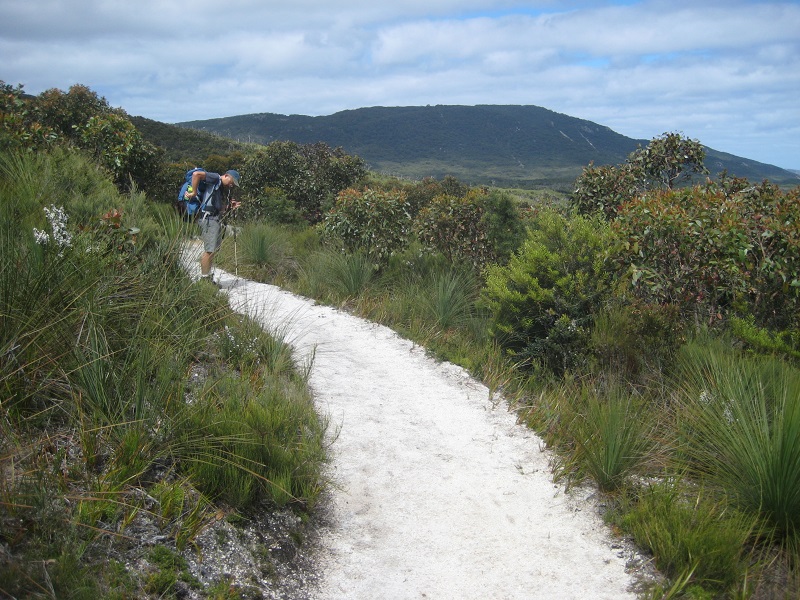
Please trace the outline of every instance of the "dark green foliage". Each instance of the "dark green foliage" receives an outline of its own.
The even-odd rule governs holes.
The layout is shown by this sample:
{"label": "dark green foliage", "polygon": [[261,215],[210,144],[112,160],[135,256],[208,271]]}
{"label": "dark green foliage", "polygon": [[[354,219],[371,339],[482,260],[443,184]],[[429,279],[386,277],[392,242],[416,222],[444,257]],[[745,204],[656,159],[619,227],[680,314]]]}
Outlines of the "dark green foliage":
{"label": "dark green foliage", "polygon": [[264,187],[259,194],[250,195],[243,204],[233,214],[231,220],[239,223],[248,222],[268,222],[273,224],[294,225],[300,225],[305,223],[304,217],[293,201],[289,198],[284,190],[276,187]]}
{"label": "dark green foliage", "polygon": [[484,298],[492,314],[491,332],[500,345],[519,358],[542,364],[555,374],[561,374],[583,362],[593,316],[609,295],[613,276],[608,267],[607,252],[611,239],[608,228],[601,219],[590,219],[578,216],[568,219],[552,210],[544,210],[531,224],[529,234],[518,253],[513,256],[507,266],[489,266]]}
{"label": "dark green foliage", "polygon": [[[319,458],[323,452],[323,431],[317,424],[311,398],[300,381],[287,381],[255,391],[243,381],[226,377],[218,382],[214,390],[205,395],[183,426],[185,438],[185,470],[203,493],[216,500],[221,500],[236,508],[247,508],[266,498],[282,506],[291,502],[310,508],[320,491],[321,475]],[[200,444],[198,434],[207,439]]]}
{"label": "dark green foliage", "polygon": [[482,221],[482,226],[486,231],[486,236],[491,250],[493,262],[506,263],[513,253],[517,251],[523,242],[526,232],[517,203],[508,193],[495,189],[486,190],[481,200],[484,210]]}
{"label": "dark green foliage", "polygon": [[650,414],[640,399],[632,395],[623,387],[612,385],[601,391],[584,387],[575,391],[570,408],[573,416],[568,426],[574,445],[573,457],[578,473],[589,475],[602,491],[612,492],[623,488],[634,474],[641,471],[646,460],[651,456],[654,445],[652,438],[653,425],[650,421]]}
{"label": "dark green foliage", "polygon": [[646,303],[634,297],[624,301],[617,297],[594,314],[592,330],[588,346],[593,360],[592,370],[600,374],[610,374],[616,380],[640,385],[648,383],[648,379],[659,378],[671,365],[674,354],[684,341],[684,326],[676,306],[668,304]]}
{"label": "dark green foliage", "polygon": [[675,303],[686,314],[710,325],[736,313],[755,315],[756,325],[782,329],[797,327],[800,309],[800,188],[784,194],[776,187],[766,183],[731,194],[715,184],[698,187],[643,194],[622,206],[613,225],[623,244],[619,257],[623,265],[630,268],[633,283],[642,296],[661,303]]}
{"label": "dark green foliage", "polygon": [[352,253],[360,251],[372,260],[375,265],[384,265],[392,255],[404,249],[408,245],[411,228],[411,219],[404,194],[396,191],[383,192],[368,188],[362,191],[347,189],[339,194],[332,209],[327,212],[320,228],[324,238]]}
{"label": "dark green foliage", "polygon": [[432,250],[440,252],[451,262],[470,264],[479,271],[491,263],[505,262],[521,242],[524,232],[518,208],[508,195],[495,190],[473,189],[463,196],[457,196],[444,194],[436,197],[418,213],[414,225],[416,234],[420,241]]}
{"label": "dark green foliage", "polygon": [[283,191],[307,221],[312,224],[320,221],[325,208],[331,205],[339,192],[356,184],[366,176],[366,170],[363,160],[358,157],[347,155],[341,148],[331,149],[324,143],[302,145],[292,142],[274,142],[249,156],[243,168],[243,189],[255,198],[263,194],[266,188],[277,188]]}

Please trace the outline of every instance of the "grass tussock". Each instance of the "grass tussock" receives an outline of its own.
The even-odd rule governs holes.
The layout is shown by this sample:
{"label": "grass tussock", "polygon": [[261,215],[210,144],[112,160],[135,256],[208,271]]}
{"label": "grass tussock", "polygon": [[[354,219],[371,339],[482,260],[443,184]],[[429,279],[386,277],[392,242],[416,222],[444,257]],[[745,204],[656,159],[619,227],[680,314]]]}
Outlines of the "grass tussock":
{"label": "grass tussock", "polygon": [[752,357],[742,356],[717,343],[693,344],[683,349],[679,366],[682,383],[680,405],[683,423],[679,431],[685,448],[688,465],[700,476],[724,488],[741,508],[760,517],[763,523],[779,538],[796,544],[800,533],[800,374],[796,369],[773,357]]}

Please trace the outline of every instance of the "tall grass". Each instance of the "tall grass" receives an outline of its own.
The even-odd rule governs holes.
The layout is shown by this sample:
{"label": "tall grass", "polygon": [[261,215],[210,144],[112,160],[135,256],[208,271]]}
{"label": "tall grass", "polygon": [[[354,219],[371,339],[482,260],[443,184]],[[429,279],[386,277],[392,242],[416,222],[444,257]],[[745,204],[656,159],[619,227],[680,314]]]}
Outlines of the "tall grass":
{"label": "tall grass", "polygon": [[[245,226],[237,238],[241,255],[233,258],[236,260],[241,260],[243,264],[248,264],[257,270],[253,274],[271,277],[282,271],[293,267],[291,236],[287,229],[265,223],[260,223]],[[228,246],[232,245],[233,241],[228,235]],[[226,254],[231,255],[230,247]]]}
{"label": "tall grass", "polygon": [[635,496],[626,498],[627,506],[621,521],[623,528],[631,533],[640,546],[652,552],[656,566],[674,582],[672,593],[660,597],[711,597],[709,592],[715,597],[746,597],[746,581],[753,562],[749,552],[756,535],[756,522],[750,517],[733,509],[702,490],[693,490],[674,481],[667,480],[645,488]]}
{"label": "tall grass", "polygon": [[478,295],[479,283],[473,272],[450,269],[437,271],[428,276],[428,283],[424,287],[424,294],[421,301],[423,309],[428,314],[424,315],[442,330],[457,326],[464,325],[475,312],[475,301]]}
{"label": "tall grass", "polygon": [[688,463],[697,476],[719,485],[739,507],[761,517],[780,539],[797,541],[800,530],[800,371],[782,361],[771,357],[744,356],[718,342],[705,341],[688,344],[680,354],[679,369],[681,398],[680,403],[683,425],[681,429]]}
{"label": "tall grass", "polygon": [[323,249],[311,255],[301,268],[300,278],[298,285],[300,291],[313,297],[320,298],[336,303],[357,298],[376,280],[376,267],[365,253],[344,253],[330,249]]}

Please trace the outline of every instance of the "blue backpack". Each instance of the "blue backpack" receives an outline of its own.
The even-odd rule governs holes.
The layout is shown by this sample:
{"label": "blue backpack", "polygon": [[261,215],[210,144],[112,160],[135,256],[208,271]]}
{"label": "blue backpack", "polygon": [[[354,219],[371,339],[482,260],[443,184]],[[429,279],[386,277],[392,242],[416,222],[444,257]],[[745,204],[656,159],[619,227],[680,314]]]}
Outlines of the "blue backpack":
{"label": "blue backpack", "polygon": [[185,180],[179,191],[177,198],[177,203],[180,211],[187,219],[194,218],[197,213],[200,212],[208,198],[204,200],[205,192],[205,182],[201,181],[198,186],[197,194],[192,200],[188,201],[185,199],[185,195],[191,184],[193,174],[198,171],[204,171],[204,168],[194,168],[187,171],[185,175]]}

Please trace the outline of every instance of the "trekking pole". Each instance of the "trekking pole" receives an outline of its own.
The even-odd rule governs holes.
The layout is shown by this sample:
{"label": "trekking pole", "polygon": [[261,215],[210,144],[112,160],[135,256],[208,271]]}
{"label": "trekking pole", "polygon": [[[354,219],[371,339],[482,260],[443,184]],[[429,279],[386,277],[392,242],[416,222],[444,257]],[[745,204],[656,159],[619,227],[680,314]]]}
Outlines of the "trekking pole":
{"label": "trekking pole", "polygon": [[[237,240],[238,234],[241,228],[234,225],[229,225],[225,222],[232,211],[227,209],[220,218],[220,225],[225,227],[226,235],[227,238],[227,233],[232,233],[234,241],[234,254],[235,272],[235,276],[238,280],[238,257]],[[230,197],[230,190],[228,193],[228,200]]]}
{"label": "trekking pole", "polygon": [[233,230],[234,246],[234,253],[235,271],[235,275],[238,279],[238,259],[237,246],[238,228],[234,226]]}

